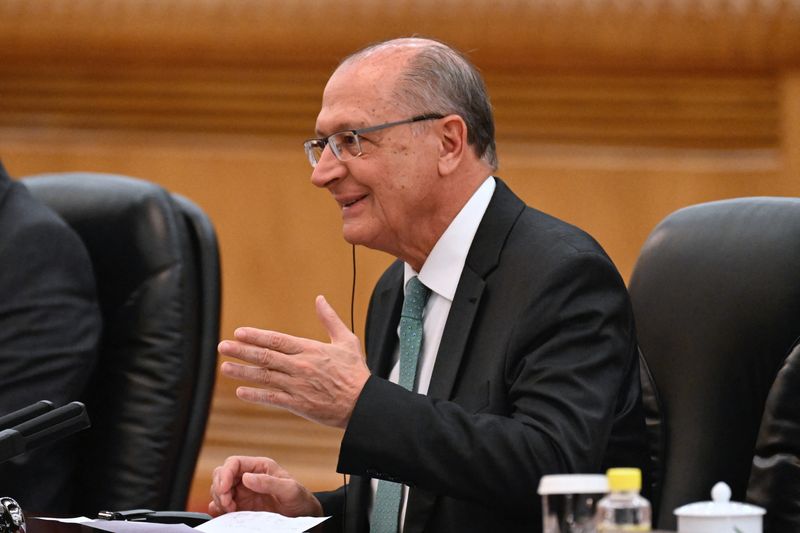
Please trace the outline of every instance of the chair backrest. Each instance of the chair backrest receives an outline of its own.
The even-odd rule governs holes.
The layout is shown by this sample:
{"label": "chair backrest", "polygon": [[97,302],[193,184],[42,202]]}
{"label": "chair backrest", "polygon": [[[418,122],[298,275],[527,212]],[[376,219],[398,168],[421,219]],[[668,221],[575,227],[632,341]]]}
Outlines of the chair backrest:
{"label": "chair backrest", "polygon": [[652,420],[654,436],[662,435],[662,443],[655,442],[657,463],[655,467],[657,527],[675,529],[674,509],[686,503],[710,499],[710,489],[716,481],[725,481],[731,486],[734,500],[745,500],[755,442],[767,395],[776,375],[800,331],[800,198],[762,198],[724,200],[689,207],[671,214],[655,228],[644,245],[633,272],[629,287],[636,319],[638,339],[650,377],[642,380],[646,396],[660,403],[660,412]]}
{"label": "chair backrest", "polygon": [[220,310],[220,268],[215,233],[206,215],[188,199],[171,194],[156,184],[128,177],[86,173],[39,175],[22,180],[33,194],[57,212],[83,239],[92,261],[104,323],[98,363],[84,397],[93,427],[81,434],[79,466],[73,488],[77,494],[74,512],[91,516],[103,509],[117,510],[139,508],[180,510],[185,506],[208,415],[215,374]]}
{"label": "chair backrest", "polygon": [[765,508],[767,512],[764,521],[764,533],[780,533],[800,530],[800,338],[777,375],[768,397],[757,440],[747,495],[748,501]]}

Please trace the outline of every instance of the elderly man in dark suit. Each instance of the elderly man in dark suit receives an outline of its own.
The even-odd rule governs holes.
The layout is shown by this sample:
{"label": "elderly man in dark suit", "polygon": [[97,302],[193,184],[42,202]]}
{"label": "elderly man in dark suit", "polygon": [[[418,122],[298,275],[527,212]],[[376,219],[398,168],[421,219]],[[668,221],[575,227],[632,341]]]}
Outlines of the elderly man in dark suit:
{"label": "elderly man in dark suit", "polygon": [[215,514],[237,510],[265,509],[288,515],[339,515],[328,526],[354,532],[497,531],[530,533],[542,527],[536,487],[542,474],[600,471],[609,465],[640,466],[644,465],[644,426],[640,403],[639,372],[633,320],[624,283],[601,247],[583,231],[525,205],[493,172],[497,169],[491,108],[480,75],[463,56],[440,42],[423,39],[398,39],[369,47],[344,60],[327,83],[316,125],[317,138],[306,141],[314,185],[328,190],[341,208],[346,241],[382,250],[399,258],[381,277],[371,299],[366,329],[366,364],[358,341],[321,296],[317,300],[317,315],[332,339],[326,343],[253,328],[238,328],[234,339],[220,343],[221,353],[244,361],[223,363],[222,373],[252,384],[236,391],[244,400],[282,407],[316,422],[344,428],[337,471],[353,475],[347,486],[330,493],[312,494],[269,458],[231,457],[214,474],[210,511]]}
{"label": "elderly man in dark suit", "polygon": [[[57,406],[79,399],[94,366],[101,329],[101,322],[91,262],[80,238],[52,211],[34,198],[22,184],[12,181],[0,163],[0,416],[41,400],[50,400]],[[24,510],[51,513],[68,513],[74,492],[68,482],[75,467],[74,440],[67,440],[31,452],[0,465],[0,496],[15,497]]]}

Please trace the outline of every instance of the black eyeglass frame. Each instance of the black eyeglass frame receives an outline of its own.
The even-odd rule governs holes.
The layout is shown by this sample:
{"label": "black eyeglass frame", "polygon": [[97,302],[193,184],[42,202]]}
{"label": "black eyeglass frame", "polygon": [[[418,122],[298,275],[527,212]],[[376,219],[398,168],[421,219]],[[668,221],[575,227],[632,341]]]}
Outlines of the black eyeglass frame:
{"label": "black eyeglass frame", "polygon": [[[440,119],[446,116],[436,113],[430,113],[415,116],[409,119],[394,121],[382,124],[356,129],[338,131],[326,137],[320,138],[309,139],[304,142],[304,148],[309,161],[312,167],[316,167],[318,160],[314,153],[314,149],[319,149],[320,155],[329,144],[334,155],[339,161],[345,161],[357,158],[363,155],[360,144],[359,136],[363,134],[380,130],[400,125],[413,123],[422,121]],[[333,138],[344,133],[349,133],[353,135],[356,143],[357,153],[349,157],[343,159],[343,155],[336,143],[329,141]]]}

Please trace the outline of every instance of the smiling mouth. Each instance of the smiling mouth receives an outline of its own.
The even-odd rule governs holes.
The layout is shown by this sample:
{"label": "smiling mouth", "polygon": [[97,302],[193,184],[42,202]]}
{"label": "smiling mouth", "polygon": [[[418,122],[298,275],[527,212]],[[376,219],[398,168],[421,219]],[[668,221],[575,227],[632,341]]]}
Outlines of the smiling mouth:
{"label": "smiling mouth", "polygon": [[365,195],[348,202],[345,202],[341,204],[343,208],[347,208],[352,206],[367,197]]}

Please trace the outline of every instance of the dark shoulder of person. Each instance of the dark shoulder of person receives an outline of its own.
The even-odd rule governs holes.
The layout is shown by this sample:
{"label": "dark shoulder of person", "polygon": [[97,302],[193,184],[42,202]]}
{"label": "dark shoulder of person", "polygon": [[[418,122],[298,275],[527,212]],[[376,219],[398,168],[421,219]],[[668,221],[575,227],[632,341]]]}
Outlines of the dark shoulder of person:
{"label": "dark shoulder of person", "polygon": [[[57,406],[81,399],[96,361],[102,324],[91,261],[80,237],[54,212],[33,196],[24,185],[9,178],[0,164],[0,339],[0,373],[3,377],[3,386],[0,390],[0,414],[6,414],[40,400],[50,400]],[[25,510],[54,513],[68,512],[71,495],[69,480],[76,465],[75,438],[26,453],[0,466],[0,496],[15,497]]]}

